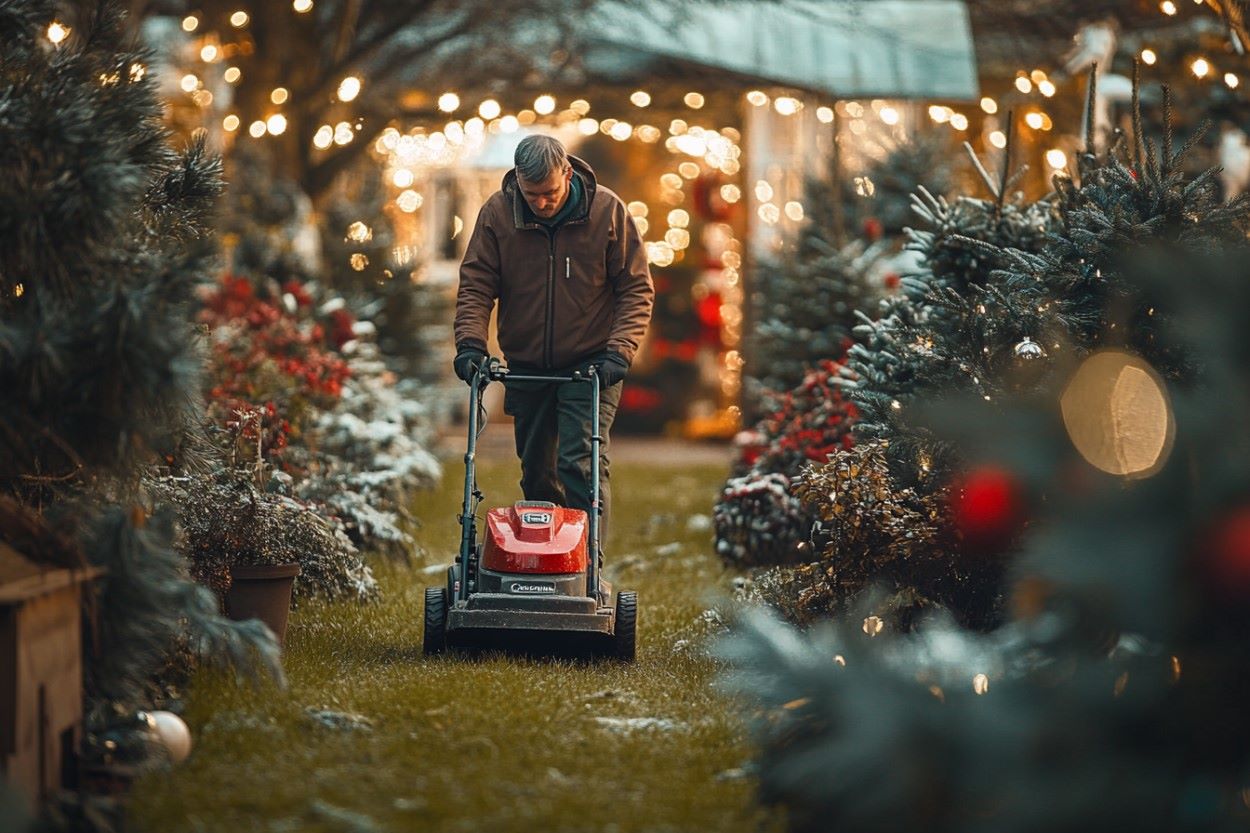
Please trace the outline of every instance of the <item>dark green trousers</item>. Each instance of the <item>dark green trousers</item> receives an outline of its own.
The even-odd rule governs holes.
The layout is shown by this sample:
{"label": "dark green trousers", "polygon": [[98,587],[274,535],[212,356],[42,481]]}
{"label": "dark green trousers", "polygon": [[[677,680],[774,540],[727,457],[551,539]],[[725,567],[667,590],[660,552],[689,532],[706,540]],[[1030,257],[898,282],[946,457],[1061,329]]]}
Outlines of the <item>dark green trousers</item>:
{"label": "dark green trousers", "polygon": [[[592,392],[590,383],[560,383],[516,382],[507,384],[503,410],[515,419],[515,440],[522,471],[520,484],[526,500],[550,501],[559,505],[591,512],[591,434]],[[620,400],[623,382],[600,391],[600,433],[603,438],[600,456],[600,497],[603,510],[600,525],[600,542],[606,542],[610,507],[609,434]]]}

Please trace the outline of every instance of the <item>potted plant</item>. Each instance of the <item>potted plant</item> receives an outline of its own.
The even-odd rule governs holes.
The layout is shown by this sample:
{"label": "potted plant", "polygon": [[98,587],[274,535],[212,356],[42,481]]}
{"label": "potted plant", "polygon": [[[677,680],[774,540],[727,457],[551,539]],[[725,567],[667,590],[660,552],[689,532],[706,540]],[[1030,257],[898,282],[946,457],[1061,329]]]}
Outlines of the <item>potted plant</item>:
{"label": "potted plant", "polygon": [[[351,596],[366,598],[376,593],[376,583],[338,522],[286,493],[291,478],[273,468],[263,457],[268,412],[264,409],[239,410],[224,430],[215,432],[221,441],[209,463],[183,473],[162,475],[156,487],[180,510],[180,529],[177,546],[187,559],[192,577],[216,592],[228,617],[238,620],[257,618],[266,623],[280,640],[284,641],[291,600],[301,595]],[[244,462],[239,451],[249,449],[248,460]]]}

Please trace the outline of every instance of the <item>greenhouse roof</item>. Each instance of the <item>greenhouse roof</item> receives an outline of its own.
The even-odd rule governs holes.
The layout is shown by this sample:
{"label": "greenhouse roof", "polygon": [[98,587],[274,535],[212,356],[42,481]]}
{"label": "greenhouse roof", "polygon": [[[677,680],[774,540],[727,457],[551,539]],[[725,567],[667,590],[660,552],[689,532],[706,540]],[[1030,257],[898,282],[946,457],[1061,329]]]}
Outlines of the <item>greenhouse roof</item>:
{"label": "greenhouse roof", "polygon": [[631,74],[652,58],[684,62],[774,84],[814,91],[838,98],[870,97],[940,99],[974,99],[979,95],[972,37],[966,8],[962,0],[789,0],[785,2],[736,1],[667,3],[657,0],[610,0],[599,5],[589,17],[583,40],[592,48],[584,57],[585,68],[598,75]]}

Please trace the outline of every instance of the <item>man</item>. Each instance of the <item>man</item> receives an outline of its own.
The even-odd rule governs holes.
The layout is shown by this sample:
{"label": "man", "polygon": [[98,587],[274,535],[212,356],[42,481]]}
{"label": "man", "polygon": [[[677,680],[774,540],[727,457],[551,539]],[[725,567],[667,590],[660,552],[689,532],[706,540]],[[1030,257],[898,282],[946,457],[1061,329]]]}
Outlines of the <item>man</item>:
{"label": "man", "polygon": [[[515,152],[514,167],[482,208],[461,265],[454,331],[457,353],[454,363],[456,374],[467,382],[487,355],[486,338],[492,308],[498,300],[498,340],[509,366],[520,372],[564,375],[594,367],[601,380],[601,540],[605,540],[610,502],[608,436],[621,396],[622,384],[652,315],[654,292],[642,237],[619,196],[597,183],[593,170],[553,138],[537,135],[522,139]],[[591,389],[589,384],[508,383],[503,410],[515,418],[515,440],[522,471],[521,486],[526,500],[542,500],[590,512],[591,495]]]}

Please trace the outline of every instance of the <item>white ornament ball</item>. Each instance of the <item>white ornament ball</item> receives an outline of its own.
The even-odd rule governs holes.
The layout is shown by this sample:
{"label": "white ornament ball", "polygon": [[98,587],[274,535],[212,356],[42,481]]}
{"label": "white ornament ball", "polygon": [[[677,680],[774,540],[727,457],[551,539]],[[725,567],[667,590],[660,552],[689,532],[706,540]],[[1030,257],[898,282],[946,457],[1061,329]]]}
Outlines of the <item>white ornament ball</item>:
{"label": "white ornament ball", "polygon": [[172,762],[178,763],[184,760],[189,756],[192,746],[191,734],[187,725],[178,715],[168,711],[151,711],[151,716],[154,722],[156,734],[167,750]]}

